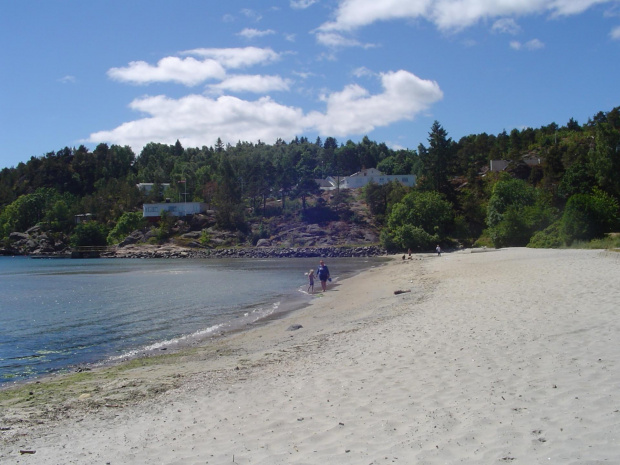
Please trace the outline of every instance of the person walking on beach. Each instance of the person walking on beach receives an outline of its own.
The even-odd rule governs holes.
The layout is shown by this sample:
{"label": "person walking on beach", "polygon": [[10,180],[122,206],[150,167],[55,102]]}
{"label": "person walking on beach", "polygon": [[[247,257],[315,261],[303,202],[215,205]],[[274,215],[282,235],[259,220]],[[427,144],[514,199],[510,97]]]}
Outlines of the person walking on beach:
{"label": "person walking on beach", "polygon": [[436,246],[436,251],[438,256],[441,256],[441,249],[439,245]]}
{"label": "person walking on beach", "polygon": [[326,290],[327,281],[330,280],[330,275],[328,267],[325,265],[324,260],[320,260],[319,266],[317,270],[317,274],[319,279],[321,283],[322,291],[325,292]]}
{"label": "person walking on beach", "polygon": [[314,271],[315,270],[311,269],[308,274],[309,284],[307,292],[312,293],[313,293],[314,289],[314,277],[315,279]]}

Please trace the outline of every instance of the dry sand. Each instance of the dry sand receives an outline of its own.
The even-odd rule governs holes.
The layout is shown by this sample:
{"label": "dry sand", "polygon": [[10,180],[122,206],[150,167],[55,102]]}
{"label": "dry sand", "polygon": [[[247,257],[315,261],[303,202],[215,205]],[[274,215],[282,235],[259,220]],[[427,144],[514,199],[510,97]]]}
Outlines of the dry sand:
{"label": "dry sand", "polygon": [[[4,396],[0,416],[0,464],[45,464],[449,464],[608,464],[620,462],[620,254],[604,251],[506,249],[482,253],[460,252],[441,255],[415,255],[413,260],[396,259],[383,267],[369,270],[334,287],[308,307],[270,324],[231,336],[190,352],[135,366],[89,374],[46,391],[47,383],[30,386],[12,398]],[[296,323],[303,327],[294,331],[286,330]],[[412,291],[395,295],[396,290]]]}

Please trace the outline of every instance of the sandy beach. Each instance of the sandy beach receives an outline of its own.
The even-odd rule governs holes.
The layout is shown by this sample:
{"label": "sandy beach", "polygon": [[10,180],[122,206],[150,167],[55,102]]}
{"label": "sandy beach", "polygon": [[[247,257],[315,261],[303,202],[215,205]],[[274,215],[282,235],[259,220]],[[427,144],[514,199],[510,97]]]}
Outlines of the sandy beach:
{"label": "sandy beach", "polygon": [[187,351],[25,386],[13,394],[0,396],[0,463],[5,464],[419,464],[620,464],[620,253],[592,250],[541,250],[516,248],[478,252],[467,250],[441,255],[414,255],[412,261],[395,257],[389,264],[363,272],[314,298],[311,305],[286,317]]}

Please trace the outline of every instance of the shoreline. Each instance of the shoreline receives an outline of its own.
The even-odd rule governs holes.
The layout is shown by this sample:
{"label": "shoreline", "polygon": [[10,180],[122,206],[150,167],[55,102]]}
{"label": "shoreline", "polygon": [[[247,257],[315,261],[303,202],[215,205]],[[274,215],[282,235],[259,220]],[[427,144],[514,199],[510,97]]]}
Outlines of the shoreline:
{"label": "shoreline", "polygon": [[[43,384],[24,392],[11,405],[1,396],[0,459],[5,463],[258,463],[262,464],[309,463],[488,463],[499,462],[540,463],[593,463],[620,459],[620,445],[615,440],[620,432],[620,319],[619,261],[607,252],[580,250],[503,249],[491,254],[461,252],[415,256],[411,261],[395,256],[387,265],[362,272],[300,310],[272,322],[177,355],[158,357],[157,363],[136,361],[132,366],[75,376],[70,383],[54,385],[56,394],[45,394]],[[29,460],[19,450],[35,451]],[[411,290],[395,296],[395,290]]]}
{"label": "shoreline", "polygon": [[151,259],[166,258],[189,259],[253,258],[313,258],[317,257],[334,258],[356,258],[388,256],[387,250],[377,245],[357,244],[343,246],[279,247],[244,247],[206,248],[197,243],[185,246],[171,243],[154,245],[147,244],[101,247],[102,250],[86,252],[82,254],[78,252],[76,256],[66,250],[46,253],[19,253],[15,250],[0,249],[0,256],[14,257],[19,256],[36,259],[68,259],[111,258],[132,258]]}
{"label": "shoreline", "polygon": [[[35,374],[33,370],[28,378],[9,380],[0,384],[0,392],[38,382],[52,381],[57,377],[112,367],[135,360],[172,354],[206,344],[210,344],[215,340],[256,327],[284,317],[308,305],[314,296],[299,291],[304,285],[281,289],[271,294],[267,300],[255,301],[239,307],[237,313],[230,315],[228,319],[215,318],[217,323],[171,337],[152,341],[146,344],[129,348],[115,354],[110,354],[91,361],[83,362],[76,360],[52,372]],[[387,261],[385,257],[355,257],[353,258],[340,258],[335,262],[339,264],[340,280],[349,278],[358,274],[367,268],[379,266]],[[331,287],[339,286],[337,276]],[[260,261],[277,261],[266,259],[256,259]]]}

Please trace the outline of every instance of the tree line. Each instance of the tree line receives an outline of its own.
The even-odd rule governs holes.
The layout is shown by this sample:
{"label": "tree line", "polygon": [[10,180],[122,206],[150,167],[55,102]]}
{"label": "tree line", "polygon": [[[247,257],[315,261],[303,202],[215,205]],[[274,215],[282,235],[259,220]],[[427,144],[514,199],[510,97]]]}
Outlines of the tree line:
{"label": "tree line", "polygon": [[[426,249],[436,242],[448,245],[457,243],[502,246],[539,246],[554,247],[580,240],[588,240],[618,229],[618,202],[620,198],[620,106],[608,112],[599,112],[582,125],[573,119],[561,127],[554,123],[538,128],[513,129],[510,133],[468,135],[454,142],[438,121],[432,125],[426,144],[421,143],[416,149],[394,150],[365,136],[360,142],[340,143],[333,137],[311,141],[303,137],[286,142],[279,138],[274,144],[241,142],[234,145],[218,142],[212,147],[184,148],[179,141],[172,145],[149,142],[137,157],[128,146],[100,144],[92,152],[84,146],[62,149],[0,171],[0,240],[7,241],[11,232],[23,232],[37,224],[52,234],[67,235],[98,233],[99,241],[117,242],[140,223],[142,203],[165,199],[206,202],[216,213],[218,225],[223,228],[243,231],[250,219],[285,213],[303,217],[308,208],[330,208],[321,204],[316,179],[347,176],[366,168],[376,168],[387,174],[415,174],[419,183],[412,189],[393,183],[382,186],[370,184],[363,191],[374,221],[382,227],[381,243],[390,250]],[[488,172],[489,160],[508,160],[508,167],[501,173]],[[74,225],[73,216],[90,212],[96,220],[89,225]],[[148,195],[135,186],[140,182],[156,184]],[[281,200],[275,210],[267,201],[274,198]],[[525,157],[541,161],[534,165],[523,162]]]}

